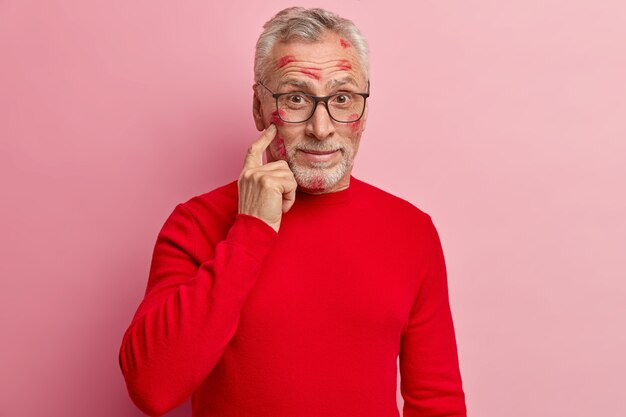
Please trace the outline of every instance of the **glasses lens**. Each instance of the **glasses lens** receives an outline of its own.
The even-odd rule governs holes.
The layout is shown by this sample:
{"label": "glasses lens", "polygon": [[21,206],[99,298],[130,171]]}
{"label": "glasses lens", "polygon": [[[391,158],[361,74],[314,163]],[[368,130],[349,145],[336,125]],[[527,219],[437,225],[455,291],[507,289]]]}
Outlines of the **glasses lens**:
{"label": "glasses lens", "polygon": [[342,93],[332,96],[329,100],[328,105],[328,109],[332,117],[337,120],[343,122],[352,122],[358,120],[361,116],[364,110],[365,98],[361,95],[349,93]]}
{"label": "glasses lens", "polygon": [[[311,117],[315,109],[315,100],[309,96],[301,93],[294,93],[281,95],[277,102],[280,116],[283,121],[295,123],[306,121]],[[342,93],[330,96],[327,107],[330,114],[334,119],[340,122],[352,122],[358,120],[361,116],[363,112],[365,103],[365,98],[361,95],[349,93]]]}
{"label": "glasses lens", "polygon": [[298,93],[291,94],[285,94],[280,96],[277,103],[281,119],[288,122],[301,122],[307,120],[313,112],[314,106],[314,100],[310,97],[306,95]]}

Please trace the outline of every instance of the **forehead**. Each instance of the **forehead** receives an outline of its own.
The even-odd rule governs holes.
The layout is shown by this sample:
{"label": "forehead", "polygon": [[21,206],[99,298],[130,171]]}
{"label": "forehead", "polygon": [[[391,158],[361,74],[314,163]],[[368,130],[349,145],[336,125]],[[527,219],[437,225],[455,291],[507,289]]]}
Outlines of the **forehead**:
{"label": "forehead", "polygon": [[[339,35],[333,32],[325,32],[320,41],[314,42],[298,40],[293,40],[286,42],[277,42],[272,49],[271,60],[269,71],[272,78],[278,81],[286,77],[300,76],[311,81],[320,80],[326,83],[332,78],[350,76],[356,79],[361,83],[366,83],[356,50],[344,39]],[[314,75],[319,73],[319,77]]]}

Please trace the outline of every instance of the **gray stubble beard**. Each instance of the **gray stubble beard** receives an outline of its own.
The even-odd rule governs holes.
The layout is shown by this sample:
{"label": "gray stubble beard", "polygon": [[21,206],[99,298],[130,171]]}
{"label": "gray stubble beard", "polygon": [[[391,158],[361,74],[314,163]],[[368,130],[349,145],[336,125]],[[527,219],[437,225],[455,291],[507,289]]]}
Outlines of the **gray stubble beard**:
{"label": "gray stubble beard", "polygon": [[[287,155],[286,160],[294,176],[299,187],[310,190],[318,190],[320,191],[334,187],[352,168],[354,160],[354,147],[351,145],[341,147],[340,151],[342,155],[341,161],[333,167],[328,168],[329,162],[310,162],[310,166],[303,166],[295,162],[295,156],[298,151],[295,147],[287,150]],[[315,149],[318,150],[326,150],[324,149]]]}

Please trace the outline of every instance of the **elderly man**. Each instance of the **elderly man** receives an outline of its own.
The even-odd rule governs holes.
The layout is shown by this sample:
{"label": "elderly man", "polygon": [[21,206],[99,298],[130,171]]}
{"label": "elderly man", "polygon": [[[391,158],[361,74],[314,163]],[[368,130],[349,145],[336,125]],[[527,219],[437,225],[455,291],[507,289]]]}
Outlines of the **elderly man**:
{"label": "elderly man", "polygon": [[156,242],[145,296],[124,336],[119,359],[132,401],[148,415],[161,415],[191,397],[194,417],[397,417],[396,388],[398,355],[405,416],[466,416],[466,410],[448,294],[445,263],[439,238],[430,216],[409,203],[350,175],[368,114],[368,51],[366,42],[352,22],[322,9],[288,8],[267,22],[256,46],[253,116],[261,135],[249,148],[239,179],[176,206],[162,228]]}

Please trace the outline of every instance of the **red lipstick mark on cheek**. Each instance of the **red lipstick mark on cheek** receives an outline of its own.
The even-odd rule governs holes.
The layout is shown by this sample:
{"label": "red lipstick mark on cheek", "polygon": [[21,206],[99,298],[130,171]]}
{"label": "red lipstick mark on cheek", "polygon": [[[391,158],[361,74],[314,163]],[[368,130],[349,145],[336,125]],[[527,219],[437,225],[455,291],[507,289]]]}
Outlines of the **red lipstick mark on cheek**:
{"label": "red lipstick mark on cheek", "polygon": [[348,71],[352,69],[352,66],[348,60],[343,60],[339,63],[338,67],[341,71],[342,70]]}
{"label": "red lipstick mark on cheek", "polygon": [[[362,123],[362,119],[361,119],[354,122],[349,123],[350,128],[353,133],[354,133],[358,132],[361,128]],[[355,118],[359,117],[359,114],[354,114],[350,115],[350,118]]]}
{"label": "red lipstick mark on cheek", "polygon": [[295,60],[294,56],[290,55],[286,56],[284,56],[280,58],[277,62],[276,66],[278,69],[282,68],[288,64],[295,61]]}
{"label": "red lipstick mark on cheek", "polygon": [[319,75],[320,70],[316,68],[305,68],[301,70],[301,73],[311,78],[318,80],[320,79],[320,73]]}
{"label": "red lipstick mark on cheek", "polygon": [[349,48],[351,47],[350,43],[346,40],[342,38],[341,37],[340,42],[341,47],[345,48]]}
{"label": "red lipstick mark on cheek", "polygon": [[274,111],[271,116],[272,116],[270,121],[277,126],[283,126],[284,124],[283,120],[281,120],[279,116],[279,112],[280,112],[280,116],[284,116],[284,111],[282,110],[277,110],[279,111]]}
{"label": "red lipstick mark on cheek", "polygon": [[287,155],[284,139],[282,137],[278,136],[276,138],[276,144],[279,156],[282,157],[286,157]]}

